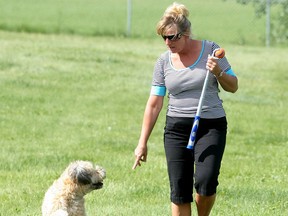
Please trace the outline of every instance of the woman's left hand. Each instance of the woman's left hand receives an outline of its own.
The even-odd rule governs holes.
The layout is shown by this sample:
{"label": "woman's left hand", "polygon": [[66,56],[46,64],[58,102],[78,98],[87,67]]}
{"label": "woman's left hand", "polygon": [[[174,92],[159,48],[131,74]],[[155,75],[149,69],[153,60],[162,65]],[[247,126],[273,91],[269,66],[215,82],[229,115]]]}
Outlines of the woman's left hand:
{"label": "woman's left hand", "polygon": [[213,58],[212,56],[208,56],[207,62],[206,65],[206,69],[210,71],[212,73],[217,77],[221,72],[222,71],[220,67],[219,68],[218,59]]}

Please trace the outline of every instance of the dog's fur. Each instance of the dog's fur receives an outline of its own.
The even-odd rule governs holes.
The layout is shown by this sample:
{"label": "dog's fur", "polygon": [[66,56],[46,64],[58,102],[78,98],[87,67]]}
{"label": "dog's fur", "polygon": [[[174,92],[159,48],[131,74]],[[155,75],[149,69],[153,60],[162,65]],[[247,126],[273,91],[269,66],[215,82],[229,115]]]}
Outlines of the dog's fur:
{"label": "dog's fur", "polygon": [[70,164],[62,174],[59,179],[56,180],[46,193],[44,199],[42,206],[42,216],[86,216],[84,204],[84,196],[88,193],[94,190],[100,189],[103,185],[103,181],[106,176],[106,172],[102,167],[96,166],[94,167],[92,163],[88,161],[75,161]]}

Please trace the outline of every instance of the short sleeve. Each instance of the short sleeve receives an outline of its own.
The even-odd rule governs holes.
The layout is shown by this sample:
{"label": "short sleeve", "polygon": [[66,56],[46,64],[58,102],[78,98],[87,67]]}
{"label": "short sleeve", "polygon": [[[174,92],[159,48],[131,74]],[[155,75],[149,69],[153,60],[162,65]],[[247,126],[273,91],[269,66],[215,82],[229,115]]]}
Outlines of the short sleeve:
{"label": "short sleeve", "polygon": [[152,95],[165,96],[166,92],[165,80],[164,73],[164,59],[161,57],[159,57],[156,62],[154,68],[152,84],[151,90],[150,94]]}
{"label": "short sleeve", "polygon": [[[230,63],[229,63],[227,58],[224,55],[224,58],[219,59],[218,62],[220,67],[224,72],[232,75],[233,74],[233,76],[237,76],[233,73],[233,70],[232,71],[231,67]],[[216,49],[220,48],[220,46],[214,42],[212,44],[211,56],[213,52]]]}

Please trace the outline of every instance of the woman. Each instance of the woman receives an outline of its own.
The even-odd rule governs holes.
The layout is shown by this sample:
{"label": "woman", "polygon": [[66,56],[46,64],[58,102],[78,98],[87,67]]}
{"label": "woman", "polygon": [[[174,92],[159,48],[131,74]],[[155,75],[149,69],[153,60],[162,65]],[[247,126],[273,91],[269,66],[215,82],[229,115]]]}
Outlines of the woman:
{"label": "woman", "polygon": [[[151,93],[145,109],[141,133],[138,145],[135,150],[135,162],[133,168],[134,169],[147,159],[147,142],[162,108],[164,96],[167,90],[169,101],[167,111],[164,135],[164,145],[167,162],[171,193],[170,197],[171,201],[172,215],[190,216],[193,189],[193,183],[196,191],[195,199],[198,213],[199,216],[209,215],[214,203],[216,196],[216,189],[218,185],[218,177],[222,158],[226,142],[227,123],[222,103],[218,95],[219,90],[218,83],[226,91],[234,93],[238,88],[238,83],[237,78],[226,58],[216,59],[211,57],[213,51],[219,47],[215,42],[195,40],[191,38],[191,24],[188,18],[189,12],[185,6],[181,4],[175,3],[168,7],[157,26],[157,33],[162,36],[169,50],[162,54],[155,64]],[[194,150],[186,149],[189,138],[191,129],[193,123],[207,70],[210,71],[208,84],[202,110],[201,117],[195,143]]]}

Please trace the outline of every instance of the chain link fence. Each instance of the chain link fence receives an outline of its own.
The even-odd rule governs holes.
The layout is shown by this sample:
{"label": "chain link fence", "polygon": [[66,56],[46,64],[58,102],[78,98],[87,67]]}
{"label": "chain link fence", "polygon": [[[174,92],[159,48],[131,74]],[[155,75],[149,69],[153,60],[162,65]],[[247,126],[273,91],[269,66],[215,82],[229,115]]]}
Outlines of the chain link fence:
{"label": "chain link fence", "polygon": [[[0,0],[0,30],[24,32],[34,32],[51,34],[75,34],[95,36],[111,36],[113,37],[126,36],[137,38],[153,38],[157,37],[155,29],[157,23],[165,10],[174,1],[168,0],[116,0],[49,0],[45,1],[33,0],[25,0],[25,3],[17,0]],[[185,4],[190,12],[189,18],[192,24],[193,38],[213,40],[223,43],[263,46],[267,45],[267,35],[271,38],[271,46],[276,45],[275,34],[275,30],[277,33],[277,18],[282,12],[281,5],[274,2],[270,9],[271,29],[267,34],[267,19],[264,15],[258,16],[252,3],[240,4],[244,1],[250,2],[248,0],[182,0],[178,2]],[[283,34],[287,34],[288,28],[283,28]],[[282,40],[281,43],[287,44],[287,40]],[[288,0],[277,0],[287,2]]]}
{"label": "chain link fence", "polygon": [[[185,4],[190,11],[190,18],[192,25],[192,29],[194,37],[214,40],[226,43],[245,45],[265,45],[267,46],[274,45],[278,42],[288,45],[288,42],[282,39],[288,37],[287,28],[281,33],[282,35],[277,34],[277,29],[279,29],[279,24],[278,20],[282,10],[281,5],[284,2],[288,2],[288,0],[262,0],[261,6],[264,6],[264,11],[261,17],[259,14],[259,6],[257,9],[257,4],[247,1],[244,3],[238,0],[225,0],[187,1],[183,0],[181,3]],[[139,1],[131,0],[127,0],[127,35],[137,36],[141,36],[142,32],[141,31],[143,25],[140,22],[142,18],[136,14],[140,14],[138,10],[141,8]],[[160,18],[166,7],[163,7],[162,10],[158,9],[158,20]],[[153,11],[148,16],[154,16]],[[283,40],[276,40],[280,38]],[[164,6],[168,6],[171,2],[170,3]]]}

